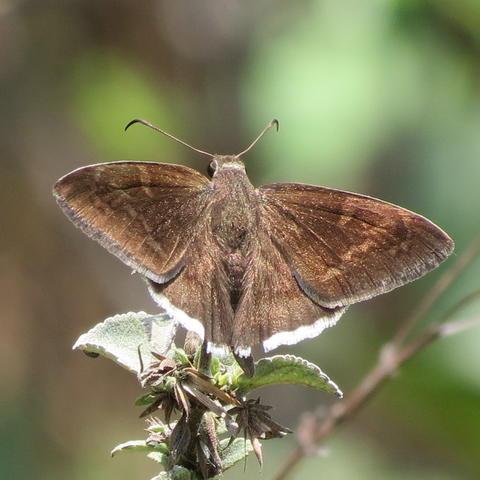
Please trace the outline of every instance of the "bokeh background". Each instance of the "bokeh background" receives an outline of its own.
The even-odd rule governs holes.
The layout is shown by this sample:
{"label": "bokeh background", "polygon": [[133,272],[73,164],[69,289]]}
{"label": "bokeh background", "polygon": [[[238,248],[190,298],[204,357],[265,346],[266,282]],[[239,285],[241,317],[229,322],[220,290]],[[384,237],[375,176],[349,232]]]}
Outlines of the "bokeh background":
{"label": "bokeh background", "polygon": [[[77,337],[97,322],[115,313],[139,310],[156,311],[140,279],[70,224],[53,202],[50,188],[57,178],[75,168],[91,163],[130,159],[181,163],[205,171],[207,160],[139,125],[124,133],[123,126],[134,117],[145,118],[202,149],[224,153],[239,152],[273,116],[281,121],[280,133],[271,133],[245,158],[253,184],[281,181],[307,182],[369,194],[405,206],[434,220],[453,236],[459,253],[479,233],[480,127],[480,3],[476,0],[237,0],[167,1],[1,0],[0,5],[0,200],[1,204],[0,267],[0,479],[40,479],[148,479],[156,473],[158,466],[140,454],[109,459],[109,450],[119,442],[145,436],[132,401],[141,393],[134,377],[105,359],[92,360],[70,349]],[[340,429],[321,456],[307,458],[293,478],[380,479],[480,479],[480,331],[479,327],[434,344],[405,367],[354,421]],[[299,354],[319,364],[348,393],[376,360],[378,349],[436,280],[453,263],[454,257],[429,276],[390,294],[350,309],[337,326],[316,339],[280,351]],[[260,391],[264,402],[275,405],[275,419],[294,428],[302,413],[330,403],[328,395],[293,387]],[[266,465],[261,475],[252,459],[245,474],[241,466],[225,474],[225,479],[270,478],[296,443],[293,435],[288,439],[265,442]],[[480,264],[476,262],[422,320],[427,324],[464,296],[479,288]],[[479,314],[480,304],[472,304],[460,314],[467,319]]]}

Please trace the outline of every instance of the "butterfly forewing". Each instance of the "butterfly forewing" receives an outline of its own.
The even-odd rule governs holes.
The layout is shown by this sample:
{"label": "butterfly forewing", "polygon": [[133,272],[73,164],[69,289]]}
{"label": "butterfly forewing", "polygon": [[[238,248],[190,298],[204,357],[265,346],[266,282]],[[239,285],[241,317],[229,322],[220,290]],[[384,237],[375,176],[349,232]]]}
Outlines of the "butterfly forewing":
{"label": "butterfly forewing", "polygon": [[163,283],[177,274],[184,265],[183,257],[191,241],[207,216],[212,194],[209,180],[193,169],[177,165],[142,162],[115,162],[83,167],[63,177],[55,184],[54,193],[57,201],[69,218],[89,236],[96,240],[133,269],[155,281]]}
{"label": "butterfly forewing", "polygon": [[273,242],[281,253],[304,292],[317,303],[331,308],[348,305],[389,291],[421,276],[433,269],[453,251],[453,242],[443,231],[426,219],[407,210],[373,198],[332,189],[301,184],[273,184],[260,187],[259,191],[262,198],[262,219],[266,224]]}

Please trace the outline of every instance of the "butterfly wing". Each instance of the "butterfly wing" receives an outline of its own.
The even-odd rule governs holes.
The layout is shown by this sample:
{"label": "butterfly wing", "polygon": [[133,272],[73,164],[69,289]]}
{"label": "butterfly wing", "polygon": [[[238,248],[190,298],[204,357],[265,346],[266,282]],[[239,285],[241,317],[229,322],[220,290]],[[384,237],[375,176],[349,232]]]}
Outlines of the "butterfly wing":
{"label": "butterfly wing", "polygon": [[264,216],[260,221],[256,240],[248,268],[243,282],[244,290],[235,314],[233,338],[234,350],[241,356],[249,356],[250,346],[262,343],[265,350],[269,351],[280,345],[294,344],[304,339],[317,336],[326,328],[335,324],[346,308],[327,308],[312,301],[301,289],[277,246],[269,233],[270,219]]}
{"label": "butterfly wing", "polygon": [[152,296],[159,306],[171,314],[187,329],[195,332],[208,343],[209,351],[226,352],[226,347],[230,346],[232,341],[233,310],[228,289],[229,282],[222,261],[222,253],[215,242],[211,242],[212,236],[211,227],[208,222],[192,242],[185,256],[185,266],[179,274],[172,280],[162,285],[155,282],[149,281],[149,289]]}
{"label": "butterfly wing", "polygon": [[177,275],[184,265],[184,255],[198,230],[202,228],[202,221],[207,217],[211,199],[210,181],[195,170],[177,165],[142,162],[115,162],[88,166],[76,170],[60,179],[54,186],[54,195],[61,208],[74,224],[133,269],[155,282],[164,283]]}
{"label": "butterfly wing", "polygon": [[261,208],[263,220],[266,224],[270,237],[285,260],[296,280],[306,295],[320,305],[330,308],[345,306],[389,291],[421,276],[438,266],[452,252],[454,244],[445,232],[423,217],[399,207],[370,197],[327,188],[300,184],[274,184],[261,186],[258,190],[263,202]]}

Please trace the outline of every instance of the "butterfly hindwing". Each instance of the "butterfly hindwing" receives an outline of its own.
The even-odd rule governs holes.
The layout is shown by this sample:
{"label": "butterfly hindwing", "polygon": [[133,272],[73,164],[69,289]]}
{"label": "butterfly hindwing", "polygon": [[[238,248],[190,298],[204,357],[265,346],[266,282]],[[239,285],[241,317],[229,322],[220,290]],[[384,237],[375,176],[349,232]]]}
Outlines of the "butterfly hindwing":
{"label": "butterfly hindwing", "polygon": [[234,316],[228,289],[229,282],[222,264],[221,254],[216,243],[209,241],[211,237],[210,223],[207,218],[200,231],[190,245],[185,257],[185,266],[175,278],[163,285],[150,281],[150,292],[157,303],[176,318],[176,320],[189,330],[194,331],[209,344],[218,347],[231,345]]}
{"label": "butterfly hindwing", "polygon": [[271,350],[282,344],[293,344],[303,339],[313,337],[320,334],[322,330],[336,323],[345,308],[326,308],[314,302],[302,291],[281,254],[272,241],[268,233],[269,225],[261,222],[257,233],[255,245],[251,257],[244,279],[244,290],[235,314],[233,337],[235,350],[247,354],[251,345],[262,343],[266,351]]}

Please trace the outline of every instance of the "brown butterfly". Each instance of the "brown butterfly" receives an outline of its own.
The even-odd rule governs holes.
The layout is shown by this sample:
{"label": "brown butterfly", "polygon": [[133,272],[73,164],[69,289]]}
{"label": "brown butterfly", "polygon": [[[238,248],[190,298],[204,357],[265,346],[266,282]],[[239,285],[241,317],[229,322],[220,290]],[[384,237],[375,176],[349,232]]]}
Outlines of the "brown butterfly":
{"label": "brown butterfly", "polygon": [[[402,208],[367,196],[316,186],[294,183],[277,183],[254,188],[247,177],[242,157],[269,128],[279,123],[273,120],[247,149],[238,155],[214,155],[194,149],[211,157],[207,177],[188,167],[169,164],[126,161],[93,165],[80,168],[61,178],[54,186],[54,194],[59,205],[74,224],[146,279],[154,299],[182,325],[206,340],[210,351],[230,348],[241,357],[249,357],[252,345],[261,344],[266,351],[318,335],[327,327],[334,325],[349,305],[389,291],[420,277],[436,267],[452,252],[454,244],[447,234],[425,218]],[[146,121],[136,119],[128,124],[141,123],[174,138]]]}

